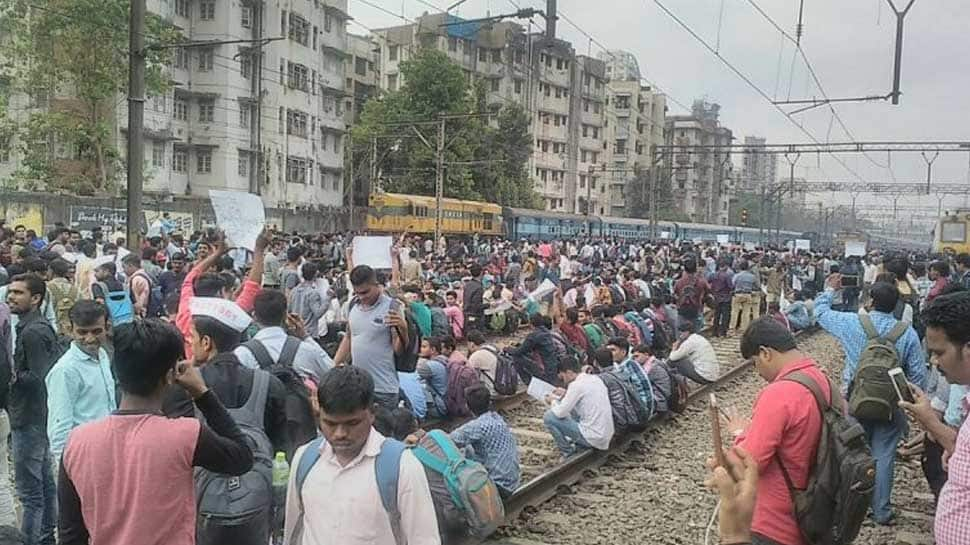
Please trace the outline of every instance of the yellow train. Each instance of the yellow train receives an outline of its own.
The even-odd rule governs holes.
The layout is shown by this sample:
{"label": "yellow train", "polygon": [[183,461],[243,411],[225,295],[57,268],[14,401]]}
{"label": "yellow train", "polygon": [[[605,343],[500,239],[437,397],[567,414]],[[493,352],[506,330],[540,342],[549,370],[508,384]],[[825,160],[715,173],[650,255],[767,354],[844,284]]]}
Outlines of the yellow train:
{"label": "yellow train", "polygon": [[968,232],[970,224],[970,210],[959,210],[954,213],[947,213],[940,219],[934,232],[934,241],[933,248],[937,252],[970,253],[970,243],[968,243]]}
{"label": "yellow train", "polygon": [[[377,192],[370,195],[367,216],[367,231],[394,233],[433,233],[435,229],[435,219],[436,201],[434,197]],[[485,235],[502,236],[503,232],[502,210],[500,206],[488,203],[445,198],[442,204],[443,211],[442,232],[446,234]]]}

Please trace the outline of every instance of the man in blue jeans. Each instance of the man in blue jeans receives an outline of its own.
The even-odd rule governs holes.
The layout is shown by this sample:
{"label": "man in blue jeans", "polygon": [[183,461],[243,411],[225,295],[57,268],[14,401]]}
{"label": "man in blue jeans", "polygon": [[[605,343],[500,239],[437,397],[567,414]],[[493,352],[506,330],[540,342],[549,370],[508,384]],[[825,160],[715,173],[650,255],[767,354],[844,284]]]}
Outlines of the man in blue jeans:
{"label": "man in blue jeans", "polygon": [[56,520],[56,493],[53,475],[53,467],[46,429],[47,413],[45,377],[59,356],[59,343],[52,327],[38,311],[46,294],[44,279],[31,273],[13,277],[7,293],[7,303],[12,313],[19,316],[13,362],[13,374],[8,403],[11,431],[11,446],[16,490],[23,508],[22,530],[25,535],[27,545],[53,545]]}
{"label": "man in blue jeans", "polygon": [[[895,516],[891,508],[891,498],[897,443],[906,430],[907,422],[902,410],[898,409],[890,422],[859,420],[866,433],[872,455],[876,462],[876,484],[871,505],[874,521],[881,525],[891,525]],[[849,387],[855,375],[859,360],[868,340],[859,313],[833,311],[831,307],[835,291],[841,288],[841,276],[837,273],[826,279],[826,290],[815,299],[815,312],[818,324],[841,342],[845,353],[845,364],[842,376],[841,392],[844,397],[848,397]],[[902,368],[908,380],[921,388],[925,388],[926,374],[925,357],[915,330],[909,326],[895,344]],[[884,336],[892,330],[898,322],[892,314],[899,296],[896,286],[878,281],[870,290],[872,306],[869,316],[878,334]]]}
{"label": "man in blue jeans", "polygon": [[593,448],[600,450],[607,450],[614,433],[611,404],[605,383],[598,377],[581,371],[580,363],[575,357],[567,356],[560,360],[558,375],[562,382],[567,385],[566,389],[559,388],[546,396],[546,401],[550,406],[543,419],[563,457],[567,458],[578,451]]}

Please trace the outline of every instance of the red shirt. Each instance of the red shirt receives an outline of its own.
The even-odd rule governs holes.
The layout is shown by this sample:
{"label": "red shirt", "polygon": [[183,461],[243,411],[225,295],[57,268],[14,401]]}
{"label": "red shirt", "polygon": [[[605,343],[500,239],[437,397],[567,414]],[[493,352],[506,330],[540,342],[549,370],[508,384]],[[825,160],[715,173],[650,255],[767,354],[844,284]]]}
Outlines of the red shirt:
{"label": "red shirt", "polygon": [[761,391],[755,403],[751,423],[742,435],[738,437],[736,444],[744,448],[758,462],[760,479],[758,484],[757,497],[751,531],[785,545],[805,545],[794,517],[790,494],[775,456],[780,457],[796,488],[804,488],[807,484],[810,467],[814,462],[821,431],[822,419],[812,393],[802,385],[781,379],[794,371],[802,371],[816,381],[825,395],[830,398],[831,392],[828,381],[813,359],[807,357],[784,367],[773,382]]}

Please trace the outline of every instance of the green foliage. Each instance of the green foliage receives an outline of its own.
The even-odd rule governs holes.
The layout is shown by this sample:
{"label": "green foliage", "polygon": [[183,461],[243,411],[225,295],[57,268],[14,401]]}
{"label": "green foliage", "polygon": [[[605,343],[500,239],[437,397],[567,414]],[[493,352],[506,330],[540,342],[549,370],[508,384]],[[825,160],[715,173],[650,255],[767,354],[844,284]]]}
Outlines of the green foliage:
{"label": "green foliage", "polygon": [[[642,219],[650,219],[650,172],[645,169],[638,169],[633,178],[628,183],[625,190],[625,208],[627,216]],[[657,210],[657,220],[662,221],[689,222],[690,218],[686,213],[678,209],[671,193],[670,183],[661,176],[656,188]]]}
{"label": "green foliage", "polygon": [[[124,103],[128,72],[128,0],[49,0],[39,3],[28,0],[9,0],[8,7],[0,15],[0,26],[8,36],[0,46],[0,73],[10,79],[12,90],[31,97],[31,103],[23,116],[15,117],[17,122],[16,139],[25,158],[17,175],[18,181],[29,186],[42,183],[46,189],[88,193],[111,190],[112,182],[121,169],[115,134],[117,108]],[[159,95],[167,91],[171,85],[164,72],[171,50],[149,48],[146,52],[146,87],[149,94]],[[149,16],[146,21],[146,44],[169,44],[180,40],[179,32],[156,16]]]}
{"label": "green foliage", "polygon": [[[386,93],[367,102],[358,125],[353,130],[356,157],[363,155],[368,159],[356,162],[358,175],[368,176],[375,137],[377,142],[377,159],[382,179],[381,186],[385,191],[433,196],[435,187],[435,149],[438,144],[438,119],[440,115],[457,116],[487,111],[487,93],[481,81],[470,85],[464,71],[443,53],[432,49],[422,49],[412,58],[401,63],[401,73],[404,83],[400,90]],[[509,105],[499,111],[493,125],[484,117],[460,117],[447,120],[445,134],[445,169],[444,196],[453,198],[488,201],[510,206],[535,207],[540,204],[525,168],[531,148],[528,116],[518,105]]]}

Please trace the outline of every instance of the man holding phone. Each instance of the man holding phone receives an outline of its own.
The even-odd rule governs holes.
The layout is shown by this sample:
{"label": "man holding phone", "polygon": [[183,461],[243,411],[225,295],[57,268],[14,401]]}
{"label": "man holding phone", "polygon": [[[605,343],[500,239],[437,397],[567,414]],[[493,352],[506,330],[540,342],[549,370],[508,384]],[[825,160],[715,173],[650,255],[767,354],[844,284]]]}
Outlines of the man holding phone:
{"label": "man holding phone", "polygon": [[812,358],[798,349],[793,334],[771,317],[763,317],[752,323],[742,337],[740,345],[742,357],[753,360],[756,372],[769,383],[759,394],[750,421],[737,415],[737,410],[727,410],[723,422],[723,432],[735,436],[735,445],[747,451],[757,465],[760,476],[751,531],[751,543],[766,545],[805,545],[795,517],[790,492],[786,483],[786,473],[796,488],[804,489],[807,484],[822,430],[822,417],[811,389],[795,380],[813,383],[830,402],[832,394],[829,381]]}

